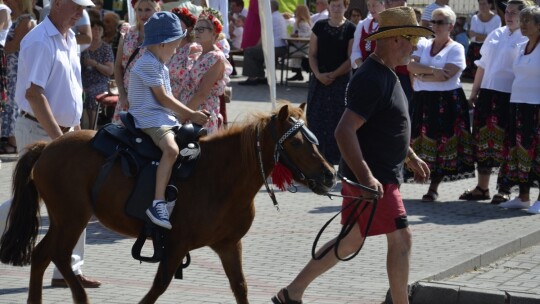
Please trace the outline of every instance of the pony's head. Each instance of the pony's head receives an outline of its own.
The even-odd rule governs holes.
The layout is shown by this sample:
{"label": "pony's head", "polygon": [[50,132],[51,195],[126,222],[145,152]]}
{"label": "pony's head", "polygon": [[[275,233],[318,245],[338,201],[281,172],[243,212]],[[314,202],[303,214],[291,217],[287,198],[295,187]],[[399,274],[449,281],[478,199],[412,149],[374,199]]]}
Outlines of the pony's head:
{"label": "pony's head", "polygon": [[319,152],[317,148],[318,142],[317,138],[307,127],[304,122],[304,113],[305,103],[298,107],[294,107],[290,104],[284,104],[271,118],[268,127],[275,142],[275,146],[274,159],[276,163],[274,170],[278,170],[278,167],[282,165],[292,172],[292,177],[297,181],[307,186],[314,192],[318,194],[325,194],[335,185],[336,179],[336,174],[334,169]]}

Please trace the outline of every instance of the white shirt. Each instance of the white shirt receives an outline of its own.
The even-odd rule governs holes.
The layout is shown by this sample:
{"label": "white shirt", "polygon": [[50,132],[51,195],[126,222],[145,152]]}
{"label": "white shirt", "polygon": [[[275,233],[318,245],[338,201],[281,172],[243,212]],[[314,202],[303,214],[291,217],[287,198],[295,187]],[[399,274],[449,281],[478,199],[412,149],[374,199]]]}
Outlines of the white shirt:
{"label": "white shirt", "polygon": [[513,69],[515,74],[515,78],[513,82],[512,87],[510,102],[515,103],[523,103],[540,105],[540,47],[536,47],[533,52],[527,55],[524,54],[527,43],[523,43],[519,45],[519,54],[514,62]]}
{"label": "white shirt", "polygon": [[29,103],[25,97],[26,91],[32,83],[44,89],[44,94],[47,99],[53,115],[59,125],[65,127],[72,127],[79,124],[82,112],[82,86],[80,60],[77,54],[77,45],[74,32],[69,30],[65,40],[47,16],[43,22],[39,24],[25,36],[21,42],[16,88],[15,101],[20,109],[35,116]]}
{"label": "white shirt", "polygon": [[7,13],[9,20],[8,24],[5,29],[1,30],[0,31],[0,44],[1,46],[5,46],[5,41],[6,43],[7,36],[12,24],[11,18],[9,18],[9,17],[11,14],[11,10],[8,6],[4,4],[0,4],[0,11],[2,10],[6,10],[7,12]]}
{"label": "white shirt", "polygon": [[[72,28],[76,35],[78,32],[78,27],[81,26],[90,25],[90,18],[88,12],[85,10],[83,10],[81,18],[80,18]],[[49,15],[50,11],[50,5],[47,5],[41,10],[39,23],[40,21],[40,23]],[[82,45],[78,45],[78,53],[80,57],[81,52],[88,48],[91,44],[80,44]]]}
{"label": "white shirt", "polygon": [[[490,33],[494,30],[500,27],[501,27],[501,20],[499,16],[498,15],[494,15],[488,22],[482,22],[478,17],[476,14],[472,16],[470,30],[478,34],[485,35],[489,34]],[[473,38],[472,36],[471,42],[477,42],[476,37],[475,35]]]}
{"label": "white shirt", "polygon": [[327,9],[326,9],[319,13],[317,13],[311,16],[311,20],[312,28],[316,22],[320,20],[328,19],[328,17],[329,13]]}
{"label": "white shirt", "polygon": [[519,53],[519,44],[527,41],[526,37],[522,35],[520,29],[518,29],[511,33],[506,26],[493,30],[486,38],[480,51],[481,58],[475,61],[476,65],[484,70],[484,73],[481,84],[481,88],[510,93],[514,76],[513,65],[515,60]]}
{"label": "white shirt", "polygon": [[232,46],[236,49],[241,49],[241,45],[243,32],[243,27],[235,27],[235,28],[233,32],[234,38],[232,38]]}
{"label": "white shirt", "polygon": [[[353,69],[358,68],[358,67],[355,62],[358,58],[363,59],[362,56],[360,48],[360,38],[363,28],[367,32],[369,32],[369,26],[373,18],[370,13],[366,18],[360,21],[356,27],[356,30],[355,30],[353,42],[351,54],[351,64]],[[373,27],[376,28],[378,27],[378,23],[374,21]]]}
{"label": "white shirt", "polygon": [[286,28],[286,24],[285,20],[282,15],[279,11],[276,11],[272,13],[273,30],[274,40],[274,46],[277,47],[282,47],[286,46],[286,41],[283,39],[287,37]]}
{"label": "white shirt", "polygon": [[[439,53],[432,57],[430,53],[433,42],[433,39],[426,39],[418,43],[417,49],[412,55],[420,58],[419,63],[425,65],[437,68],[442,68],[449,63],[456,65],[462,71],[466,68],[466,62],[464,48],[460,43],[453,41],[447,44]],[[450,91],[461,87],[459,77],[461,76],[461,72],[458,72],[451,78],[443,82],[425,82],[415,78],[414,85],[414,91]]]}

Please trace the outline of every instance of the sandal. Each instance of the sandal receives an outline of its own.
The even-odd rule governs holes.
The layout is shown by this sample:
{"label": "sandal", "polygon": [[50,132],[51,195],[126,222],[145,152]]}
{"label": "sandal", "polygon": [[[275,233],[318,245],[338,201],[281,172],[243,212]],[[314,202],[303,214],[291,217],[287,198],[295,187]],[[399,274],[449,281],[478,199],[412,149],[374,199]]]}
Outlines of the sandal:
{"label": "sandal", "polygon": [[432,189],[428,189],[428,192],[423,196],[421,201],[424,202],[433,202],[437,201],[438,197],[439,197],[438,192]]}
{"label": "sandal", "polygon": [[510,199],[510,195],[508,194],[502,193],[498,193],[494,195],[492,201],[491,199],[491,204],[499,205],[498,204],[511,200]]}
{"label": "sandal", "polygon": [[[481,189],[478,185],[472,190],[467,190],[458,198],[461,200],[471,201],[488,200],[491,198],[489,194],[489,188],[484,190],[485,189]],[[476,190],[481,193],[474,193],[475,190]]]}
{"label": "sandal", "polygon": [[279,293],[272,297],[271,299],[273,304],[302,304],[302,301],[298,301],[292,300],[289,296],[288,290],[286,288],[282,288],[281,291],[283,295],[284,299],[284,301],[282,301],[279,297]]}

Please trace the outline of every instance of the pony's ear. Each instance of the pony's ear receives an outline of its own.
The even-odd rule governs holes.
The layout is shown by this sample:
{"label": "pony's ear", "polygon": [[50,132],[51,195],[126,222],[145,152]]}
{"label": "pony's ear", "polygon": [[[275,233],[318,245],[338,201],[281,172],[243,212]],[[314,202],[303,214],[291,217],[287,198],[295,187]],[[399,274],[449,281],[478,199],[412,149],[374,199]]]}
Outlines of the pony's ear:
{"label": "pony's ear", "polygon": [[288,105],[283,105],[285,106],[282,106],[278,114],[278,119],[282,121],[285,121],[289,116],[289,109]]}
{"label": "pony's ear", "polygon": [[307,104],[305,103],[307,102],[304,102],[300,104],[299,108],[304,112],[305,112],[305,108]]}

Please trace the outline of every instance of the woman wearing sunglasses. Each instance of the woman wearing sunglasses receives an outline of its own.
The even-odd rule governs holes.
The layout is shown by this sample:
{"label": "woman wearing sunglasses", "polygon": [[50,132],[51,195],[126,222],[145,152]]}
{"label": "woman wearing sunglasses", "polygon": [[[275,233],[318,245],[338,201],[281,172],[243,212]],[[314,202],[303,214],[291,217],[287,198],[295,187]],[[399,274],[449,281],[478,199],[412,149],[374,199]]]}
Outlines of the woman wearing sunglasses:
{"label": "woman wearing sunglasses", "polygon": [[119,113],[128,110],[128,102],[127,93],[129,85],[129,74],[136,61],[144,54],[145,48],[138,47],[144,42],[144,24],[155,12],[160,11],[160,6],[157,0],[131,0],[131,4],[135,12],[136,20],[136,24],[130,27],[126,26],[121,28],[120,32],[121,36],[118,46],[115,62],[114,71],[114,76],[118,87],[119,95],[112,121],[114,123],[121,124]]}
{"label": "woman wearing sunglasses", "polygon": [[411,133],[411,144],[414,151],[429,165],[431,172],[431,182],[427,193],[422,197],[422,201],[430,202],[437,200],[439,184],[444,180],[456,180],[474,176],[474,165],[472,151],[472,136],[470,130],[470,124],[467,99],[461,86],[459,78],[465,66],[465,55],[463,46],[450,38],[456,18],[455,13],[448,7],[433,10],[431,24],[436,37],[419,43],[417,51],[413,52],[412,60],[408,67],[409,71],[415,74],[414,86],[412,126]]}
{"label": "woman wearing sunglasses", "polygon": [[226,85],[229,81],[229,76],[232,71],[232,67],[223,53],[216,44],[223,36],[219,12],[207,7],[199,17],[193,29],[195,41],[202,46],[202,52],[186,75],[183,83],[183,87],[180,93],[179,100],[184,103],[190,108],[194,110],[205,110],[210,113],[209,121],[205,126],[209,133],[217,132],[219,125],[220,103],[219,96],[224,94]]}
{"label": "woman wearing sunglasses", "polygon": [[[514,78],[513,63],[519,52],[519,44],[526,42],[527,38],[520,31],[519,13],[526,6],[523,0],[509,0],[505,12],[505,19],[506,25],[497,29],[489,34],[480,50],[481,58],[475,62],[478,67],[469,99],[470,106],[474,107],[473,131],[474,143],[474,154],[478,172],[478,181],[475,188],[464,192],[458,199],[476,201],[490,199],[489,182],[492,168],[498,168],[503,160],[503,154],[504,140],[507,127],[512,82]],[[499,185],[498,193],[493,196],[491,204],[499,204],[509,200],[509,188]]]}

